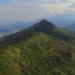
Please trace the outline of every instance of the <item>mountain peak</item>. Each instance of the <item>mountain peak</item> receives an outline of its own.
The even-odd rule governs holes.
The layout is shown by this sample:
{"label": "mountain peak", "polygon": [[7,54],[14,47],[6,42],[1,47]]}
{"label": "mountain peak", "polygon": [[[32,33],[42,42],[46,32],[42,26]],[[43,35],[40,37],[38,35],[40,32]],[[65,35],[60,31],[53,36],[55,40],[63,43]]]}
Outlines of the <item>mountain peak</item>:
{"label": "mountain peak", "polygon": [[39,23],[40,24],[49,25],[52,26],[50,25],[54,26],[54,24],[53,24],[49,21],[46,19],[42,19]]}
{"label": "mountain peak", "polygon": [[45,19],[44,19],[39,22],[33,25],[32,28],[33,30],[41,32],[45,32],[48,33],[53,31],[57,28],[54,24],[49,21]]}
{"label": "mountain peak", "polygon": [[39,22],[43,23],[48,23],[50,22],[46,19],[44,19]]}

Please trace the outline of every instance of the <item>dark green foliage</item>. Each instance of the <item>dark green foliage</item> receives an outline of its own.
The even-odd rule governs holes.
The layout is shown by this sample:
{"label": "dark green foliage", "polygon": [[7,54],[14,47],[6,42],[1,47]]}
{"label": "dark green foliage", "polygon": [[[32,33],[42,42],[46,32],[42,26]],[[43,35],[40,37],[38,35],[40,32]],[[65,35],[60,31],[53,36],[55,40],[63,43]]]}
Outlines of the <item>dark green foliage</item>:
{"label": "dark green foliage", "polygon": [[3,50],[4,50],[0,56],[0,74],[3,75],[71,75],[75,74],[74,70],[73,73],[71,69],[74,69],[70,66],[74,66],[72,63],[71,65],[72,61],[72,53],[69,47],[66,45],[61,41],[56,39],[56,38],[46,35],[42,33],[36,33],[36,35],[32,35],[26,42],[26,40],[20,41],[21,42],[15,44],[9,45],[2,49]]}

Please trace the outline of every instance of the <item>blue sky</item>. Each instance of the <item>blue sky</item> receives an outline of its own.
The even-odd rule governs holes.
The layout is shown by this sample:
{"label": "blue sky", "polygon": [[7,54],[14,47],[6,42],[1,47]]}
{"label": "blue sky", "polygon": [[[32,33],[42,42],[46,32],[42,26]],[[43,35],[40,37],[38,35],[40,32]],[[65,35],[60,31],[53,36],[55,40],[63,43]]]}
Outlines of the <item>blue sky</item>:
{"label": "blue sky", "polygon": [[0,24],[6,23],[7,22],[22,21],[31,21],[35,20],[39,18],[49,17],[49,16],[61,14],[59,15],[63,14],[61,15],[66,14],[74,14],[75,10],[75,0],[0,0]]}
{"label": "blue sky", "polygon": [[5,5],[10,3],[9,0],[0,0],[0,5]]}
{"label": "blue sky", "polygon": [[1,4],[5,5],[4,4],[17,3],[15,4],[21,3],[28,4],[26,3],[31,4],[38,4],[36,3],[40,4],[39,3],[43,4],[44,2],[44,4],[49,3],[49,4],[54,3],[58,3],[56,4],[61,3],[71,4],[75,3],[75,1],[73,0],[0,0],[0,4],[3,5]]}

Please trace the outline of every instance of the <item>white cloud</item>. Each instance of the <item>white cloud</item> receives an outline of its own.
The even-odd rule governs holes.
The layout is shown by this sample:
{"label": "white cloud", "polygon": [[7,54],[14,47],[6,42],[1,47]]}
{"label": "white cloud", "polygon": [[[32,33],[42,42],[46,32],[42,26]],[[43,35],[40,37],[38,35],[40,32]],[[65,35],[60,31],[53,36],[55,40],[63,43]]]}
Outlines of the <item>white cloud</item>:
{"label": "white cloud", "polygon": [[57,1],[53,0],[30,0],[32,1],[28,0],[27,1],[25,0],[10,0],[11,5],[5,6],[0,6],[0,25],[2,23],[16,21],[28,21],[35,20],[39,18],[45,17],[58,14],[73,13],[75,12],[75,8],[70,8],[70,5],[71,7],[73,2],[74,4],[75,1],[73,0],[55,0]]}
{"label": "white cloud", "polygon": [[[7,20],[9,21],[12,20],[10,21],[15,20],[13,21],[18,20],[19,20],[23,21],[21,20],[25,21],[26,19],[26,21],[36,19],[42,17],[44,17],[49,16],[53,14],[63,12],[62,11],[56,4],[55,8],[53,5],[46,5],[40,6],[42,5],[38,6],[37,5],[31,6],[33,5],[28,6],[24,5],[19,5],[21,6],[12,6],[8,7],[10,6],[4,7],[0,7],[0,18],[1,16],[0,20],[4,20],[2,21]],[[58,11],[59,8],[59,12]]]}
{"label": "white cloud", "polygon": [[16,21],[15,20],[25,21],[34,20],[41,17],[44,17],[56,14],[63,14],[67,12],[71,12],[75,11],[74,9],[68,8],[63,5],[64,4],[58,4],[60,5],[56,4],[54,5],[52,4],[48,5],[38,5],[40,6],[36,5],[27,5],[29,6],[25,5],[11,6],[10,7],[8,6],[4,7],[6,6],[2,7],[0,7],[0,21],[6,21],[4,20],[9,21],[14,21],[12,20]]}

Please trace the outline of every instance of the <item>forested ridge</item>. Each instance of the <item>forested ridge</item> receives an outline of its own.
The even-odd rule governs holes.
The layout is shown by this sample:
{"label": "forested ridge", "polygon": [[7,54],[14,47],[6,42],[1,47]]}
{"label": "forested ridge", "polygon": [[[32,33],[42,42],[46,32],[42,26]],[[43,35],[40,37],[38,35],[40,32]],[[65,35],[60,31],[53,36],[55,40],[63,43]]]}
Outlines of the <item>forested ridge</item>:
{"label": "forested ridge", "polygon": [[16,34],[12,34],[8,36],[6,36],[0,39],[0,75],[75,75],[75,46],[74,48],[75,39],[71,34],[70,36],[68,32],[68,34],[62,31],[61,33],[60,29],[50,22],[46,20],[43,20],[38,23],[34,25],[33,26],[28,28],[15,33]]}

